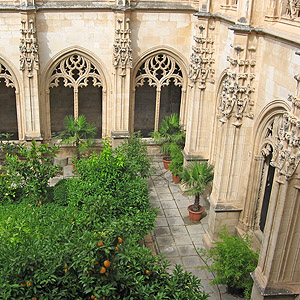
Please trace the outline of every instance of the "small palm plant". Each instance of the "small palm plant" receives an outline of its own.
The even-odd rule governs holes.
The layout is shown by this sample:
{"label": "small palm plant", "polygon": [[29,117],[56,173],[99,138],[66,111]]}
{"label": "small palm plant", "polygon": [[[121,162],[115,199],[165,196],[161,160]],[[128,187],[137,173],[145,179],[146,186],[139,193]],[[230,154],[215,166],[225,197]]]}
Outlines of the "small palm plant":
{"label": "small palm plant", "polygon": [[77,159],[79,159],[81,154],[85,152],[92,146],[94,142],[94,138],[96,134],[97,130],[96,126],[92,123],[88,123],[85,116],[81,115],[76,119],[71,115],[65,117],[64,122],[65,130],[59,134],[56,138],[61,138],[62,140],[61,142],[75,146]]}
{"label": "small palm plant", "polygon": [[166,156],[170,156],[170,146],[173,142],[180,146],[181,149],[183,149],[185,144],[185,133],[180,122],[178,114],[175,114],[175,113],[170,116],[166,116],[162,121],[160,126],[159,127],[158,131],[151,132],[150,135],[155,141],[156,142],[161,145],[160,151]]}
{"label": "small palm plant", "polygon": [[211,183],[214,177],[213,170],[213,166],[208,164],[207,162],[197,162],[190,163],[187,167],[185,167],[180,175],[183,186],[187,188],[186,194],[187,193],[195,196],[194,203],[190,210],[198,213],[201,209],[199,202],[200,196]]}

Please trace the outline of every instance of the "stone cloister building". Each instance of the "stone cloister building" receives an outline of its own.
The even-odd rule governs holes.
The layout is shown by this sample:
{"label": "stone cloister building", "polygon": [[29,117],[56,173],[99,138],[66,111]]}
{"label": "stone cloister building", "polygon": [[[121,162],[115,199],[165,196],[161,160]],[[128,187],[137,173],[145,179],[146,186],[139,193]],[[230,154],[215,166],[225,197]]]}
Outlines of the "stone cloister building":
{"label": "stone cloister building", "polygon": [[217,238],[217,233],[225,224],[230,232],[240,234],[253,234],[254,247],[260,252],[258,265],[254,273],[253,299],[300,299],[300,166],[300,0],[172,0],[159,1],[99,0],[94,1],[46,0],[0,0],[0,132],[12,133],[12,139],[49,141],[63,129],[63,120],[66,115],[84,115],[97,126],[97,138],[111,136],[115,145],[131,132],[140,130],[146,139],[150,131],[157,130],[162,119],[173,112],[178,113],[187,135],[184,151],[185,161],[206,159],[215,166],[215,177],[210,198],[209,226],[205,236],[205,244],[210,247]]}

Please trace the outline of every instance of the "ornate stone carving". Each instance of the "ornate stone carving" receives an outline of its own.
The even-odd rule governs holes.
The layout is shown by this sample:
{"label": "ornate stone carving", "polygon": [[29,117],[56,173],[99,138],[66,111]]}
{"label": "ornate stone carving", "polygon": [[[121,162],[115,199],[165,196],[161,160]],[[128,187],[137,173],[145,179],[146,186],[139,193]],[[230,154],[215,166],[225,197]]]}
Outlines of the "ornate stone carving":
{"label": "ornate stone carving", "polygon": [[288,112],[283,115],[283,120],[278,136],[278,141],[276,145],[272,161],[273,166],[274,166],[279,170],[280,174],[285,176],[288,181],[293,175],[300,161],[300,90],[300,73],[294,77],[297,81],[297,85],[296,96],[289,95],[288,99],[292,104],[292,109]]}
{"label": "ornate stone carving", "polygon": [[183,80],[182,72],[180,68],[176,62],[173,58],[165,54],[158,54],[154,56],[147,59],[141,66],[139,70],[135,79],[135,85],[136,87],[144,85],[145,81],[148,81],[149,86],[153,86],[160,90],[162,86],[168,86],[173,79],[174,86],[182,86]]}
{"label": "ornate stone carving", "polygon": [[22,36],[21,38],[21,42],[19,47],[20,51],[20,70],[23,71],[27,70],[27,71],[31,72],[33,68],[37,70],[39,69],[39,60],[38,49],[39,49],[36,37],[36,30],[33,19],[28,20],[30,21],[23,20],[21,21],[22,27],[20,31]]}
{"label": "ornate stone carving", "polygon": [[[239,46],[234,47],[236,55],[232,57],[227,58],[230,64],[230,68],[226,72],[226,76],[222,85],[222,89],[220,97],[219,114],[220,121],[224,123],[232,116],[236,119],[232,125],[241,126],[243,117],[253,118],[252,108],[254,104],[252,99],[252,95],[254,91],[253,80],[255,78],[254,69],[256,62],[253,57],[254,48],[250,48],[246,51]],[[242,55],[242,53],[248,53],[247,54]]]}
{"label": "ornate stone carving", "polygon": [[207,30],[202,24],[198,26],[199,31],[198,35],[194,36],[195,46],[192,47],[192,52],[190,60],[190,65],[189,76],[190,80],[194,83],[198,80],[200,84],[199,88],[205,89],[207,81],[214,83],[213,74],[214,76],[215,71],[212,66],[215,61],[213,57],[215,50],[213,47],[214,45],[213,33],[215,28],[213,25],[209,25]]}
{"label": "ornate stone carving", "polygon": [[116,4],[119,6],[130,6],[130,4],[131,0],[116,0]]}
{"label": "ornate stone carving", "polygon": [[300,19],[300,0],[288,0],[286,6],[285,14],[283,14],[293,20],[298,19]]}
{"label": "ornate stone carving", "polygon": [[0,82],[2,78],[3,79],[4,79],[5,84],[7,87],[11,87],[13,88],[15,87],[11,73],[9,72],[5,66],[0,63]]}
{"label": "ornate stone carving", "polygon": [[132,51],[130,35],[131,33],[131,29],[129,28],[130,20],[128,17],[123,25],[124,22],[120,17],[117,21],[118,25],[118,27],[115,32],[115,42],[113,46],[114,47],[113,52],[113,64],[115,68],[121,67],[122,71],[121,76],[125,76],[125,70],[128,65],[131,69],[132,67]]}
{"label": "ornate stone carving", "polygon": [[95,66],[87,59],[79,54],[74,54],[69,56],[58,63],[56,67],[52,73],[50,79],[49,87],[59,87],[59,79],[63,77],[64,86],[72,88],[84,87],[88,86],[89,80],[92,80],[93,86],[98,87],[102,87],[101,77],[99,72]]}

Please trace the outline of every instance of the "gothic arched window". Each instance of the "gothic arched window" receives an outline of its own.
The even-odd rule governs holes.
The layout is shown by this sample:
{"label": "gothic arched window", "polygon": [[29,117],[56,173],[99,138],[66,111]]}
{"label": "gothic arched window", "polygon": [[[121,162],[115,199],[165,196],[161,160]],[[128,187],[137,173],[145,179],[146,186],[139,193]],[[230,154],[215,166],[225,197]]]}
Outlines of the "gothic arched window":
{"label": "gothic arched window", "polygon": [[149,132],[158,130],[160,122],[168,115],[175,113],[179,114],[181,102],[182,93],[181,89],[183,84],[183,76],[182,71],[174,58],[166,54],[161,53],[146,59],[139,68],[135,78],[135,97],[134,120],[134,131],[141,131],[144,137],[148,136]]}
{"label": "gothic arched window", "polygon": [[63,119],[68,115],[74,115],[75,119],[83,113],[86,117],[87,121],[95,123],[97,130],[97,137],[100,138],[102,134],[102,87],[103,87],[99,70],[95,66],[90,60],[78,53],[75,53],[61,60],[55,67],[51,74],[49,84],[49,88],[52,88],[50,94],[51,133],[52,136],[55,136],[64,129]]}

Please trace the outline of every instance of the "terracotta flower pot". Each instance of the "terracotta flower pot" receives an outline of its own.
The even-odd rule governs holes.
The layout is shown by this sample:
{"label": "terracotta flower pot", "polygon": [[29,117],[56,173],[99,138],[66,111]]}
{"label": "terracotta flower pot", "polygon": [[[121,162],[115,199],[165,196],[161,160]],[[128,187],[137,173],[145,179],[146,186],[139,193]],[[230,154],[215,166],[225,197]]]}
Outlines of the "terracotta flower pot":
{"label": "terracotta flower pot", "polygon": [[179,183],[180,179],[179,175],[176,175],[172,174],[172,179],[174,183]]}
{"label": "terracotta flower pot", "polygon": [[203,213],[204,213],[204,207],[202,206],[200,206],[200,211],[196,212],[192,211],[190,208],[194,206],[194,204],[190,205],[189,205],[187,209],[188,209],[189,213],[190,219],[192,222],[199,222],[201,218]]}
{"label": "terracotta flower pot", "polygon": [[164,156],[162,160],[163,160],[164,166],[165,169],[168,170],[169,170],[169,166],[170,162],[171,162],[169,157],[168,156]]}

